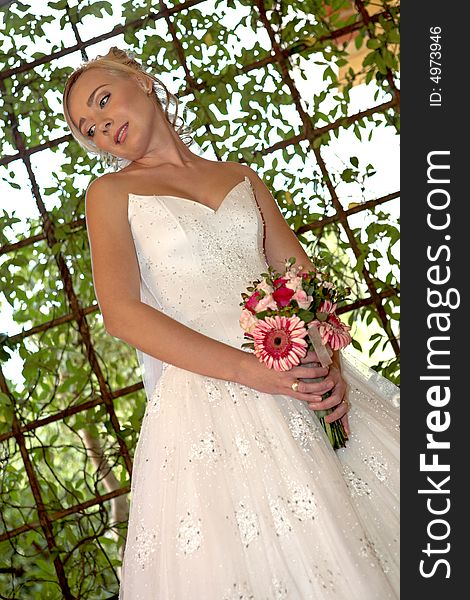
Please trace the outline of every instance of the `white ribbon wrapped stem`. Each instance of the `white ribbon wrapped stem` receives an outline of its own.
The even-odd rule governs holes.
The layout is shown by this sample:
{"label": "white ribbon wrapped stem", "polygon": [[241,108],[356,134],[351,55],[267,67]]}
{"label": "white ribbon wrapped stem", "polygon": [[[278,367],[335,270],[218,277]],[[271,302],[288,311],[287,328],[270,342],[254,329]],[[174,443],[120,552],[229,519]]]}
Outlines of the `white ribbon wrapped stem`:
{"label": "white ribbon wrapped stem", "polygon": [[318,358],[319,362],[321,363],[322,367],[326,367],[332,364],[331,356],[333,353],[329,345],[323,345],[320,333],[319,333],[317,325],[315,323],[311,323],[307,328],[308,334]]}

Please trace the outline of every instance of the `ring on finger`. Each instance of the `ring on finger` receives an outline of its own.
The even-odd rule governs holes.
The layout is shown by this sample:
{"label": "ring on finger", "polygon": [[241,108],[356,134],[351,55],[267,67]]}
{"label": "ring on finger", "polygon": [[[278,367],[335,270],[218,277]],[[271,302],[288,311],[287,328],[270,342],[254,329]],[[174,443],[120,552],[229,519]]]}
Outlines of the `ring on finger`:
{"label": "ring on finger", "polygon": [[294,392],[298,392],[299,385],[299,381],[297,379],[296,381],[292,383],[291,387]]}

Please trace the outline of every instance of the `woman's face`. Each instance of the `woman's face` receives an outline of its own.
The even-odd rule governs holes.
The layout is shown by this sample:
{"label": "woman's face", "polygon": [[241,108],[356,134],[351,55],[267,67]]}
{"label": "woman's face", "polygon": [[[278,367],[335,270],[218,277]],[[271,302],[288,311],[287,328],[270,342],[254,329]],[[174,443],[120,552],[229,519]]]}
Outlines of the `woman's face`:
{"label": "woman's face", "polygon": [[131,75],[111,73],[101,68],[93,68],[84,72],[75,83],[70,92],[68,100],[69,114],[76,127],[100,149],[118,157],[133,161],[143,157],[153,148],[153,136],[158,136],[158,128],[161,124],[162,112],[157,110],[157,103],[152,92],[152,80],[148,78],[139,79]]}

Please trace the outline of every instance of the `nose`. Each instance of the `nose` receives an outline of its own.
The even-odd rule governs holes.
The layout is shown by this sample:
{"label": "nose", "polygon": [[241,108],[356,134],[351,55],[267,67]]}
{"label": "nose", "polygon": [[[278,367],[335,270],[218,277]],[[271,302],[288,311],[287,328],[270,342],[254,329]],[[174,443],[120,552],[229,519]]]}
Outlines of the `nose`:
{"label": "nose", "polygon": [[101,129],[103,133],[106,133],[111,129],[112,125],[112,120],[108,118],[107,118],[103,120],[101,127]]}

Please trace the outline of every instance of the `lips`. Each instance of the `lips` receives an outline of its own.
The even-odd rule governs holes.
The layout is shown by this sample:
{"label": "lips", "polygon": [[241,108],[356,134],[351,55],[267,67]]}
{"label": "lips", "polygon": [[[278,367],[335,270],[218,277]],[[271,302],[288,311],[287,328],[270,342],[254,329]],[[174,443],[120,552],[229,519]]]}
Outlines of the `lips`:
{"label": "lips", "polygon": [[127,135],[128,127],[128,123],[125,123],[118,129],[114,137],[114,140],[116,144],[124,143],[123,142]]}

